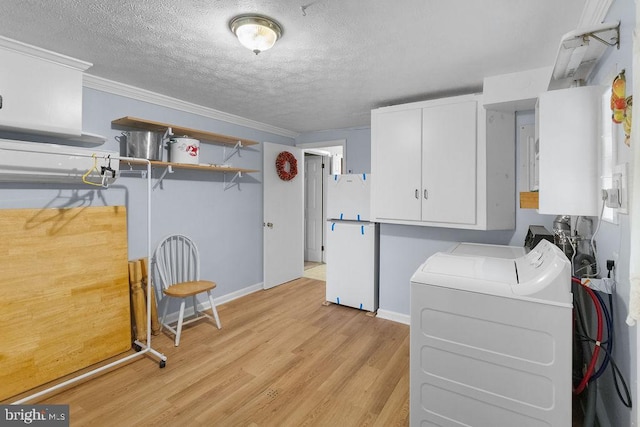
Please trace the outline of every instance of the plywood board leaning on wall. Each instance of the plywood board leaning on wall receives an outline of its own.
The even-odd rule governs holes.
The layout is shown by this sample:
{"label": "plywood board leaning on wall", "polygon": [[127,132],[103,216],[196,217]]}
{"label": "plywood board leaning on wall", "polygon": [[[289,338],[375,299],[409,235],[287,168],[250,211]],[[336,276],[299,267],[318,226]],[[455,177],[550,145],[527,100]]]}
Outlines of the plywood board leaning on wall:
{"label": "plywood board leaning on wall", "polygon": [[121,206],[59,209],[14,209],[0,210],[0,234],[2,241],[0,248],[0,358],[0,401],[79,370],[129,350],[131,345],[126,215],[126,208]]}

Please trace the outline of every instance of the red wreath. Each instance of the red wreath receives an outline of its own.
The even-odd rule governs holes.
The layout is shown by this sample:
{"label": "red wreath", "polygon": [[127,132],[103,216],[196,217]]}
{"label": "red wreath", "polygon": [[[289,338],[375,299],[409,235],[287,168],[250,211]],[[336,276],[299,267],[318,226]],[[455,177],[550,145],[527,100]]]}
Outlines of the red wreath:
{"label": "red wreath", "polygon": [[284,151],[279,153],[276,159],[276,168],[279,178],[285,181],[288,181],[294,178],[297,174],[297,161],[294,155],[288,151]]}

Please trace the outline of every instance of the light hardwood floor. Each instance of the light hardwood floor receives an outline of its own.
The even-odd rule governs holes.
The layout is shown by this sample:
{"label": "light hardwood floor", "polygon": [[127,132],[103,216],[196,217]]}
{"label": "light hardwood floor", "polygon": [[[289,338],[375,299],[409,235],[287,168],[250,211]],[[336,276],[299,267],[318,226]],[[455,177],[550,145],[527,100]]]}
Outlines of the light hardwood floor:
{"label": "light hardwood floor", "polygon": [[155,359],[145,357],[46,399],[46,403],[70,404],[71,426],[334,426],[407,426],[409,411],[409,326],[369,316],[358,310],[335,305],[324,306],[324,282],[303,278],[266,291],[260,291],[218,307],[223,329],[219,331],[207,320],[185,327],[179,348],[173,346],[172,338],[164,335],[154,338],[152,346],[168,357],[166,368],[160,369]]}

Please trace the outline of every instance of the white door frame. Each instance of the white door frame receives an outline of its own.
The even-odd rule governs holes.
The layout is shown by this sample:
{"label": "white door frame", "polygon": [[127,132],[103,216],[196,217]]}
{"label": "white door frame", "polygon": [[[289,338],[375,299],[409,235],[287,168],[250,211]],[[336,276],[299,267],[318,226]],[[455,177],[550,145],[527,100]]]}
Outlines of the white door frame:
{"label": "white door frame", "polygon": [[324,193],[325,171],[325,153],[313,154],[306,152],[304,154],[305,170],[305,187],[304,191],[305,209],[305,252],[304,261],[323,262],[323,255],[324,235],[325,221],[323,197]]}
{"label": "white door frame", "polygon": [[[347,156],[346,147],[346,139],[341,139],[337,140],[333,140],[305,143],[296,144],[296,147],[302,149],[303,153],[308,151],[318,155],[317,151],[325,148],[338,146],[342,147],[343,160],[343,164],[346,170],[346,160]],[[326,238],[326,227],[323,227],[322,244],[325,249],[322,254],[322,262],[326,264],[326,255],[327,251]],[[326,218],[326,186],[323,186],[323,218]],[[325,177],[330,174],[329,168],[325,168]]]}

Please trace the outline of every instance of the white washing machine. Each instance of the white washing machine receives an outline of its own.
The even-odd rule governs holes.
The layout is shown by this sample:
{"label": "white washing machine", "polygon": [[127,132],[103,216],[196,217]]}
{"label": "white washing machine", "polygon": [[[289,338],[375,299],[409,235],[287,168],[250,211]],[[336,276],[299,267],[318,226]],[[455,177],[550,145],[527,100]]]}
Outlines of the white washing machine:
{"label": "white washing machine", "polygon": [[463,426],[486,427],[509,426],[570,426],[572,409],[572,304],[570,263],[560,249],[543,239],[533,250],[525,255],[524,248],[461,243],[448,252],[436,253],[420,266],[411,279],[411,297],[410,418],[412,426]]}

